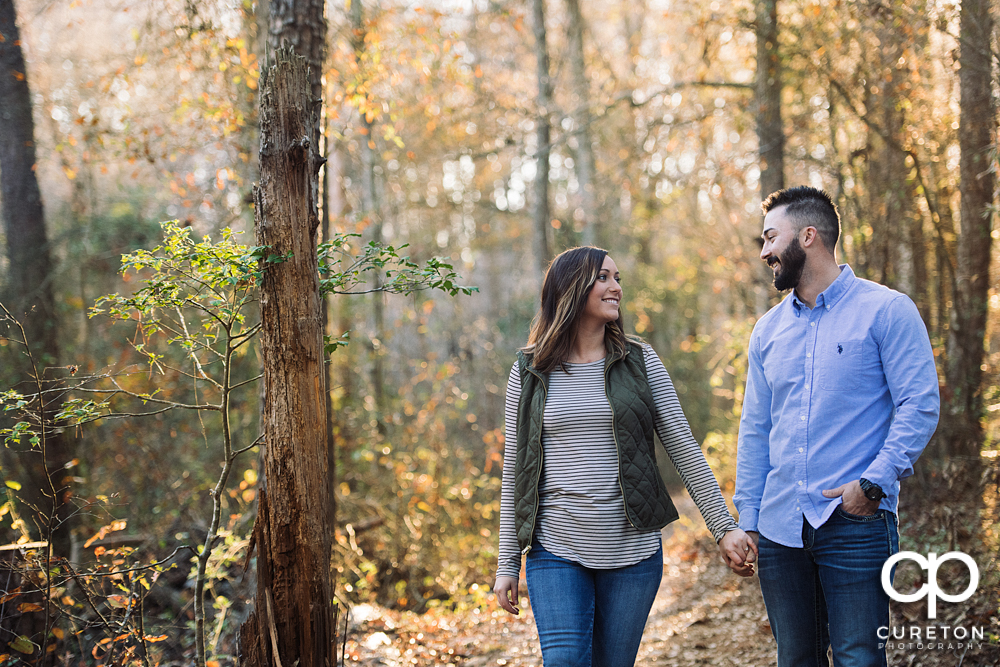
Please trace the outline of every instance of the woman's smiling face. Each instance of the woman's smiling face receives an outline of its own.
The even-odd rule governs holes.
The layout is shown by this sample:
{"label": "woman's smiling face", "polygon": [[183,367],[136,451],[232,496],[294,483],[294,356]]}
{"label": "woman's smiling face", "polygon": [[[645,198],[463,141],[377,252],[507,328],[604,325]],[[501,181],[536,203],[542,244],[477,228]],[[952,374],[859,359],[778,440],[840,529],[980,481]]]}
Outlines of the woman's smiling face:
{"label": "woman's smiling face", "polygon": [[616,264],[609,256],[605,256],[603,263],[597,278],[589,294],[581,319],[594,319],[604,323],[616,321],[619,317],[619,308],[622,295],[622,290],[619,280],[620,276]]}

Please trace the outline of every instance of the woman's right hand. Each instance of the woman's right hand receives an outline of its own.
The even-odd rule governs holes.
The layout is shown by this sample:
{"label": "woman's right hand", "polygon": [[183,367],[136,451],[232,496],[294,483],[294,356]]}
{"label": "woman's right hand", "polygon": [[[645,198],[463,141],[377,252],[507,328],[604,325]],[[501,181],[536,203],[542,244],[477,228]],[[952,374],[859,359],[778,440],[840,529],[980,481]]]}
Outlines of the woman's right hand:
{"label": "woman's right hand", "polygon": [[501,607],[511,614],[518,615],[520,610],[517,606],[519,598],[518,590],[519,588],[519,581],[518,577],[504,576],[498,576],[493,590]]}

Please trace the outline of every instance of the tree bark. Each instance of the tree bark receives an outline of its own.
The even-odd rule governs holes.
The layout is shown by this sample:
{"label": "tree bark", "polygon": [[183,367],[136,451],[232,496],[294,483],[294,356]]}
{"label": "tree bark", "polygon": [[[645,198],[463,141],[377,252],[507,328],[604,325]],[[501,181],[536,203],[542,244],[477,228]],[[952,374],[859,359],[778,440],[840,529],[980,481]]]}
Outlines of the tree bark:
{"label": "tree bark", "polygon": [[783,158],[785,140],[782,123],[781,106],[782,77],[780,56],[778,46],[777,0],[759,0],[756,4],[757,69],[756,76],[756,120],[759,145],[761,199],[766,198],[770,194],[785,187]]}
{"label": "tree bark", "polygon": [[[54,268],[49,250],[42,199],[35,172],[36,160],[31,98],[13,0],[0,0],[0,158],[0,196],[9,265],[3,297],[13,314],[20,321],[38,373],[57,364],[60,355],[57,317],[51,279]],[[69,440],[63,434],[47,433],[43,450],[3,457],[11,469],[21,471],[27,481],[21,495],[38,510],[48,528],[42,527],[42,539],[49,539],[54,555],[69,557],[70,551],[69,514],[66,463],[73,458]],[[33,372],[28,364],[18,361],[13,364],[18,375]],[[37,388],[28,384],[27,391],[34,392]],[[39,377],[46,389],[52,386]]]}
{"label": "tree bark", "polygon": [[330,467],[326,436],[326,411],[322,325],[316,248],[318,228],[316,174],[322,161],[315,143],[309,141],[309,130],[316,122],[306,74],[306,60],[283,48],[275,53],[275,63],[261,78],[261,181],[254,190],[256,243],[269,248],[269,255],[290,256],[280,263],[264,263],[261,290],[261,350],[263,361],[265,444],[262,459],[265,474],[253,536],[257,551],[258,583],[254,611],[240,630],[241,665],[333,665],[335,633],[332,626],[331,541],[333,521],[329,515]]}
{"label": "tree bark", "polygon": [[[784,173],[784,137],[781,108],[782,76],[778,37],[777,0],[757,0],[756,5],[756,40],[757,46],[755,96],[756,118],[760,166],[760,194],[762,200],[772,193],[785,188]],[[771,276],[765,265],[761,264],[754,274],[755,290],[757,297],[756,310],[759,318],[768,310]]]}
{"label": "tree bark", "polygon": [[536,173],[533,186],[534,198],[532,213],[533,217],[535,262],[540,286],[551,257],[547,237],[547,232],[550,222],[549,193],[548,189],[549,173],[549,159],[551,151],[551,128],[550,119],[552,96],[552,83],[550,75],[550,64],[547,43],[544,0],[532,0],[533,22],[538,84],[536,130]]}
{"label": "tree bark", "polygon": [[[590,88],[586,70],[583,35],[585,30],[579,0],[566,0],[568,16],[568,59],[571,73],[574,132],[576,143],[576,167],[580,196],[580,210],[582,214],[582,244],[587,245],[597,244],[597,202],[594,179],[594,158],[591,133]],[[574,214],[574,222],[579,217]]]}
{"label": "tree bark", "polygon": [[[361,136],[359,143],[362,161],[362,206],[361,217],[370,219],[371,226],[371,242],[383,243],[383,218],[377,190],[375,171],[377,159],[374,138],[374,125],[362,108],[360,112]],[[384,316],[384,296],[381,291],[381,277],[376,273],[372,279],[373,292],[372,297],[371,375],[372,394],[375,416],[379,431],[384,434],[386,430],[383,415],[385,411],[384,368],[383,360],[385,331]],[[350,17],[352,29],[352,44],[355,60],[360,73],[366,68],[366,30],[362,0],[353,0],[350,7]]]}
{"label": "tree bark", "polygon": [[945,419],[946,455],[978,462],[984,435],[981,422],[983,414],[982,370],[990,277],[989,272],[991,250],[992,211],[995,176],[991,169],[996,112],[991,90],[992,80],[991,38],[993,23],[989,0],[963,0],[961,5],[960,80],[960,116],[959,141],[961,152],[960,164],[961,230],[958,243],[956,269],[957,287],[952,310],[947,349],[947,383]]}

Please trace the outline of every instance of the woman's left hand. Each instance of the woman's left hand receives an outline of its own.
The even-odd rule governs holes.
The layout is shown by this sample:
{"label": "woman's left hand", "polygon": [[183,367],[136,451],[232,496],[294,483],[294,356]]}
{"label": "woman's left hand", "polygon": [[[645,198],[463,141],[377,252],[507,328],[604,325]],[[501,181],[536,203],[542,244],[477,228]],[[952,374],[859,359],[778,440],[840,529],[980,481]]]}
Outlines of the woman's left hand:
{"label": "woman's left hand", "polygon": [[754,575],[754,568],[753,564],[756,560],[758,555],[756,542],[745,532],[741,529],[737,528],[726,533],[719,543],[719,548],[724,562],[733,572],[740,576],[747,577]]}

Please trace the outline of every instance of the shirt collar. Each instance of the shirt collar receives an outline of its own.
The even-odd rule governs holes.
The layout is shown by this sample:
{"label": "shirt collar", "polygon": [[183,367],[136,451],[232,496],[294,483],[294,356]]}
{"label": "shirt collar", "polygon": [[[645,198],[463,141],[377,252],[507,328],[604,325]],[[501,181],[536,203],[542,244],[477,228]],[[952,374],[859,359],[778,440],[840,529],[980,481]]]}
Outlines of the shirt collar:
{"label": "shirt collar", "polygon": [[[839,301],[849,290],[856,278],[855,274],[849,265],[845,264],[840,264],[840,275],[822,292],[817,296],[816,303],[817,308],[823,307],[828,310],[835,306]],[[803,308],[809,308],[798,297],[793,289],[791,296],[795,312],[797,316]]]}

